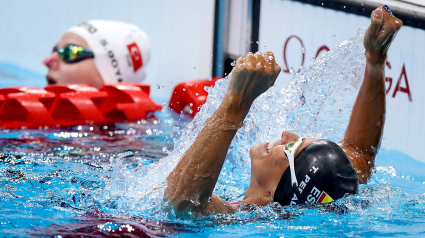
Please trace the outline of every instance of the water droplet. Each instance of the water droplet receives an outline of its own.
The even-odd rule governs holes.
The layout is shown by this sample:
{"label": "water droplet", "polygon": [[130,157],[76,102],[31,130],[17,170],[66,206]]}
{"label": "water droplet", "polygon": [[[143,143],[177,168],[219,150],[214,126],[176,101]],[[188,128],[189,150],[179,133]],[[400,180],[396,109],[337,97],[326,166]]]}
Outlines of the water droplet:
{"label": "water droplet", "polygon": [[167,104],[165,103],[162,104],[162,105],[165,110],[167,108]]}
{"label": "water droplet", "polygon": [[194,94],[197,96],[199,96],[199,93]]}
{"label": "water droplet", "polygon": [[303,55],[306,51],[306,50],[303,46],[302,51]]}
{"label": "water droplet", "polygon": [[294,67],[290,67],[290,70],[289,70],[291,74],[294,74],[295,72],[293,68]]}
{"label": "water droplet", "polygon": [[336,37],[336,34],[331,35],[334,37]]}
{"label": "water droplet", "polygon": [[212,64],[209,64],[209,67],[212,67]]}
{"label": "water droplet", "polygon": [[159,84],[156,85],[158,90],[159,88],[160,90],[160,85]]}
{"label": "water droplet", "polygon": [[189,106],[192,107],[193,105],[193,103],[190,103]]}
{"label": "water droplet", "polygon": [[195,65],[193,68],[194,69],[196,69]]}
{"label": "water droplet", "polygon": [[368,164],[371,164],[371,161],[368,161]]}
{"label": "water droplet", "polygon": [[232,63],[231,61],[231,66],[235,66],[236,65],[236,61],[235,59]]}
{"label": "water droplet", "polygon": [[339,112],[343,112],[343,109],[339,109]]}
{"label": "water droplet", "polygon": [[213,57],[213,54],[210,54],[211,57]]}
{"label": "water droplet", "polygon": [[322,7],[324,4],[325,3],[322,3]]}
{"label": "water droplet", "polygon": [[259,45],[259,41],[256,41],[256,44]]}
{"label": "water droplet", "polygon": [[170,152],[167,147],[163,147],[162,150],[163,152],[169,154]]}
{"label": "water droplet", "polygon": [[185,87],[184,89],[183,87],[183,91],[186,91]]}

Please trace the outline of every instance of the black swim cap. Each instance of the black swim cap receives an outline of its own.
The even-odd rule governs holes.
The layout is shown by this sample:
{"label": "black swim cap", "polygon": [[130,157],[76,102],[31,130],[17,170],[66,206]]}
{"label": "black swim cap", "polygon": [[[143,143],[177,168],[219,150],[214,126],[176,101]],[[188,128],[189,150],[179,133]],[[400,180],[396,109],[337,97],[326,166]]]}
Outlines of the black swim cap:
{"label": "black swim cap", "polygon": [[331,141],[321,139],[313,142],[300,152],[295,158],[295,173],[298,183],[298,187],[291,185],[291,174],[289,166],[284,173],[276,189],[274,196],[274,201],[284,205],[291,205],[307,203],[307,204],[316,203],[327,203],[343,197],[347,193],[355,195],[358,191],[359,180],[354,168],[346,154],[338,145]]}

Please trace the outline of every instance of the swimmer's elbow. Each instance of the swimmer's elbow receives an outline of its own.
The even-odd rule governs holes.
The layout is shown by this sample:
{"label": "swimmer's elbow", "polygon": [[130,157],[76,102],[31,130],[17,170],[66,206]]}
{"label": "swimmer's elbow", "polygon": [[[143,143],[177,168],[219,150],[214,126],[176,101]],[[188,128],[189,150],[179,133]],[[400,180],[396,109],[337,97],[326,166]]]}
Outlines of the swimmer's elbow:
{"label": "swimmer's elbow", "polygon": [[173,196],[166,196],[165,194],[164,198],[166,210],[169,214],[176,217],[187,218],[195,218],[200,216],[199,208],[199,204],[197,207],[194,201],[189,200],[180,198]]}
{"label": "swimmer's elbow", "polygon": [[171,186],[167,186],[164,194],[164,198],[165,206],[167,211],[174,216],[181,217],[198,217],[198,212],[200,209],[200,203],[195,199],[191,199],[187,198],[185,191],[188,189],[183,189],[180,187]]}

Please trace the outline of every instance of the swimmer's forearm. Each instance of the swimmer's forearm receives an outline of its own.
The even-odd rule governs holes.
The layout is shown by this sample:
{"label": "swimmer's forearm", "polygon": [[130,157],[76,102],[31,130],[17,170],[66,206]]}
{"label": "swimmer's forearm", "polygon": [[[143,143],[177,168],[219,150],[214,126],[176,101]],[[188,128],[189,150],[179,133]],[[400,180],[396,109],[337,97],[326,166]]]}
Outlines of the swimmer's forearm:
{"label": "swimmer's forearm", "polygon": [[205,211],[223,165],[228,149],[233,138],[248,112],[250,105],[239,106],[235,107],[232,99],[227,94],[221,105],[208,121],[184,156],[167,179],[167,187],[165,193],[166,198],[170,201],[176,210],[183,213],[188,212],[201,212]]}
{"label": "swimmer's forearm", "polygon": [[370,176],[374,164],[374,160],[380,147],[385,119],[385,94],[384,71],[384,64],[380,63],[372,63],[368,61],[366,64],[365,74],[364,79],[355,102],[351,115],[349,123],[342,142],[342,147],[346,153],[351,159],[352,164],[358,173],[360,183],[365,183]]}
{"label": "swimmer's forearm", "polygon": [[364,79],[355,102],[351,115],[348,127],[344,137],[344,142],[354,145],[363,151],[373,156],[375,156],[379,148],[382,136],[384,121],[385,123],[385,105],[386,101],[385,94],[384,69],[384,64],[380,63],[372,63],[368,61],[366,64],[365,74]]}

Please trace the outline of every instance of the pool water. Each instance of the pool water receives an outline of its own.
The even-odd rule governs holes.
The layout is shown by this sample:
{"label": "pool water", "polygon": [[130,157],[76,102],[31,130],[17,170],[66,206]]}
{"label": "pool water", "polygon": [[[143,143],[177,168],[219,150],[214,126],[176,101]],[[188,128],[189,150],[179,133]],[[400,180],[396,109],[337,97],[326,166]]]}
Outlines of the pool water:
{"label": "pool water", "polygon": [[[0,197],[1,201],[0,232],[1,236],[93,236],[112,237],[117,236],[168,237],[228,237],[359,236],[402,236],[419,237],[425,235],[425,165],[400,152],[381,148],[376,163],[375,172],[368,185],[360,185],[360,193],[323,206],[283,207],[277,204],[254,208],[249,211],[240,211],[235,214],[219,214],[197,219],[182,219],[164,211],[165,204],[162,198],[165,179],[191,144],[207,119],[219,105],[227,86],[227,78],[217,82],[215,87],[207,89],[209,93],[207,102],[192,122],[187,116],[174,114],[166,108],[156,114],[157,119],[107,127],[76,126],[71,128],[36,130],[4,130],[0,132],[1,151],[0,160]],[[352,106],[363,76],[364,64],[362,41],[364,28],[353,38],[335,47],[309,67],[294,75],[294,80],[283,89],[273,88],[256,100],[242,127],[236,135],[230,147],[215,193],[227,200],[235,201],[241,200],[249,184],[250,163],[248,153],[252,145],[276,140],[284,129],[304,136],[340,140],[348,121]]]}
{"label": "pool water", "polygon": [[43,88],[46,86],[46,80],[44,75],[37,73],[31,71],[13,64],[4,62],[0,62],[0,86],[3,87],[24,86],[31,86]]}

